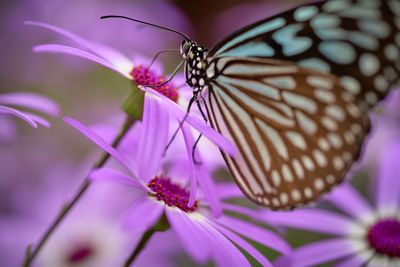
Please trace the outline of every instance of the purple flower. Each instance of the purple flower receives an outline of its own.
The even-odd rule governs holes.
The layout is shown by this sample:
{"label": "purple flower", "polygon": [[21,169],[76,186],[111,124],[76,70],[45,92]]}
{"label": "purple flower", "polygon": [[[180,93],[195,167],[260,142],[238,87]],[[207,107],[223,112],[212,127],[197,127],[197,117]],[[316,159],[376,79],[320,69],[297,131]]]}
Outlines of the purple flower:
{"label": "purple flower", "polygon": [[[126,168],[129,174],[109,168],[95,169],[89,176],[94,181],[114,181],[142,191],[142,197],[133,203],[127,211],[124,226],[132,232],[143,232],[155,225],[164,214],[185,251],[198,263],[205,263],[212,259],[220,266],[249,266],[247,259],[237,248],[234,244],[241,247],[257,260],[265,266],[271,266],[270,262],[258,251],[237,234],[242,235],[280,252],[285,254],[289,252],[290,248],[284,240],[271,231],[231,216],[222,215],[220,197],[238,195],[237,191],[232,192],[232,187],[224,185],[218,186],[222,191],[217,191],[211,176],[204,165],[194,164],[192,160],[192,148],[194,141],[189,128],[184,124],[182,128],[183,137],[186,147],[187,160],[167,163],[171,169],[177,169],[173,164],[182,164],[188,171],[188,177],[176,177],[166,171],[162,171],[164,149],[168,141],[169,125],[169,117],[162,107],[166,102],[150,95],[145,98],[143,117],[140,133],[135,133],[137,137],[136,146],[132,146],[131,151],[135,156],[130,158],[120,151],[113,148],[105,141],[91,130],[75,120],[67,118],[64,120],[83,133],[91,140],[108,152]],[[250,211],[246,208],[236,209],[224,204],[222,205],[239,214],[241,210]],[[197,160],[203,160],[196,149],[195,156]],[[196,187],[196,181],[200,184],[200,191]],[[189,183],[190,193],[186,188]]]}
{"label": "purple flower", "polygon": [[[120,185],[96,183],[89,190],[59,228],[50,239],[37,258],[37,266],[51,266],[68,267],[79,266],[84,267],[97,266],[102,267],[121,266],[130,251],[140,240],[140,234],[133,233],[128,235],[120,227],[123,209],[141,195]],[[80,166],[67,162],[60,162],[56,165],[47,168],[41,181],[40,185],[32,186],[26,185],[18,191],[19,196],[15,196],[13,200],[9,199],[11,211],[0,213],[0,266],[20,266],[27,245],[37,241],[56,214],[67,200],[71,197],[76,189],[76,183],[86,174],[91,164],[91,160]],[[179,255],[180,248],[174,241],[172,233],[168,233],[158,236],[148,244],[149,251],[144,250],[136,262],[136,266],[173,266],[173,259]],[[169,246],[162,246],[163,242],[169,242]],[[110,199],[104,203],[105,195]]]}
{"label": "purple flower", "polygon": [[331,261],[337,261],[337,266],[400,266],[400,208],[399,204],[400,182],[400,167],[398,159],[400,158],[400,139],[397,138],[390,143],[382,155],[376,178],[374,192],[374,205],[372,205],[355,190],[351,185],[343,184],[328,195],[327,199],[345,214],[320,209],[306,210],[301,210],[290,213],[277,213],[269,212],[264,217],[270,224],[302,229],[332,235],[332,238],[305,245],[295,249],[291,258],[282,258],[277,261],[277,266],[312,266]]}
{"label": "purple flower", "polygon": [[[26,24],[38,26],[46,28],[58,33],[68,38],[79,46],[85,48],[85,50],[78,48],[63,45],[49,44],[36,46],[33,50],[36,52],[44,52],[65,53],[85,58],[98,63],[111,69],[119,73],[128,79],[133,80],[139,85],[156,84],[165,80],[165,77],[158,76],[154,73],[161,68],[155,65],[155,71],[149,70],[145,67],[149,64],[141,64],[136,66],[134,62],[118,51],[110,47],[96,43],[90,42],[72,33],[54,26],[38,22],[25,22]],[[183,97],[179,98],[176,86],[168,82],[165,86],[157,87],[153,89],[140,87],[144,90],[154,95],[164,103],[161,107],[167,112],[172,114],[180,121],[186,116],[186,110],[174,102],[186,101]],[[216,144],[223,150],[232,155],[236,154],[236,149],[231,142],[206,124],[195,115],[189,114],[185,120],[205,136]],[[136,61],[146,61],[141,58]]]}
{"label": "purple flower", "polygon": [[[17,92],[11,93],[0,94],[0,114],[11,114],[21,118],[33,127],[38,128],[37,123],[45,127],[50,127],[50,123],[46,120],[38,115],[23,111],[10,107],[10,106],[18,106],[30,109],[54,116],[58,115],[60,111],[58,105],[54,102],[48,98],[37,94],[25,92]],[[5,125],[1,125],[0,129],[1,128],[6,129],[7,127],[11,129],[12,126]]]}
{"label": "purple flower", "polygon": [[[60,34],[73,42],[77,47],[55,44],[51,44],[39,45],[33,48],[34,52],[40,53],[44,52],[49,53],[62,53],[76,56],[84,58],[102,65],[115,71],[125,77],[133,81],[139,85],[153,85],[161,83],[167,79],[163,76],[155,74],[158,73],[162,73],[162,68],[158,63],[153,64],[151,71],[147,67],[151,61],[137,54],[132,60],[120,52],[108,46],[101,44],[89,41],[83,38],[65,30],[48,24],[37,22],[26,21],[25,24],[37,26],[45,28]],[[163,94],[175,102],[178,101],[178,88],[170,83],[163,85],[154,89]],[[179,83],[184,83],[183,76],[179,74],[176,78]]]}

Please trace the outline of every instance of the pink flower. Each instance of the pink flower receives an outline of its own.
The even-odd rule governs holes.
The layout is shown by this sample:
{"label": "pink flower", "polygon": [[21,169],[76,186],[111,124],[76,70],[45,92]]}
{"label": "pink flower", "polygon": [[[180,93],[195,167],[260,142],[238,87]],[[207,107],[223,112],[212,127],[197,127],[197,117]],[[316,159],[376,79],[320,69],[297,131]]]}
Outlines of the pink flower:
{"label": "pink flower", "polygon": [[327,198],[340,212],[320,209],[300,210],[289,213],[277,213],[271,212],[265,213],[264,219],[268,222],[277,225],[321,233],[332,237],[298,247],[294,250],[291,258],[282,258],[277,261],[278,266],[313,266],[328,262],[335,261],[336,266],[350,267],[367,266],[400,266],[400,207],[399,203],[400,187],[400,168],[398,160],[400,156],[400,138],[391,141],[382,154],[374,183],[373,204],[365,198],[351,185],[343,184],[329,194]]}
{"label": "pink flower", "polygon": [[[240,246],[264,266],[272,266],[268,260],[238,234],[242,235],[280,252],[286,254],[291,250],[284,240],[271,231],[236,218],[221,213],[220,197],[238,195],[238,190],[232,193],[232,187],[224,185],[215,187],[211,176],[203,165],[192,164],[192,148],[194,141],[191,133],[188,127],[184,125],[182,131],[186,148],[187,158],[186,163],[172,161],[167,163],[171,169],[175,169],[173,164],[183,164],[189,171],[189,177],[176,177],[166,171],[162,171],[164,149],[168,141],[169,125],[169,117],[162,107],[166,102],[157,97],[150,96],[145,98],[143,117],[140,133],[134,132],[139,139],[136,146],[132,146],[130,153],[136,155],[130,158],[112,147],[105,141],[91,130],[73,119],[68,118],[64,120],[80,131],[110,154],[126,168],[129,174],[109,168],[105,168],[94,170],[89,177],[94,181],[108,181],[119,182],[142,192],[142,197],[135,201],[127,211],[124,226],[132,232],[144,232],[156,224],[164,214],[185,251],[197,262],[204,263],[213,259],[218,266],[251,266],[246,258],[237,248],[234,244]],[[202,161],[201,155],[196,151],[195,155],[196,159]],[[237,213],[248,208],[239,209],[229,208]],[[195,189],[196,180],[200,185],[200,190]],[[190,180],[190,194],[187,189]],[[215,188],[222,189],[217,192]]]}
{"label": "pink flower", "polygon": [[[18,110],[9,106],[19,106],[23,108],[26,108],[41,112],[53,116],[57,116],[60,112],[58,105],[54,102],[48,98],[37,94],[25,92],[16,92],[14,93],[10,93],[0,94],[0,113],[7,114],[11,114],[19,117],[24,120],[33,127],[37,129],[37,123],[45,127],[50,127],[50,123],[42,117],[35,114],[24,111]],[[0,129],[5,129],[9,128],[11,132],[11,126],[4,125],[0,125]],[[4,133],[5,136],[7,133]]]}
{"label": "pink flower", "polygon": [[[135,65],[134,62],[118,51],[110,47],[101,44],[90,42],[85,39],[67,31],[54,26],[38,22],[25,22],[25,24],[38,26],[46,28],[58,33],[73,41],[77,46],[85,48],[82,49],[69,46],[54,44],[49,44],[36,46],[33,50],[36,52],[62,53],[69,54],[85,58],[107,67],[119,73],[130,80],[134,80],[138,85],[155,84],[165,79],[165,77],[159,76],[155,73],[161,68],[156,66],[154,71],[145,69],[148,64]],[[153,89],[140,87],[144,90],[156,96],[165,103],[161,107],[165,109],[165,112],[173,114],[179,122],[186,116],[186,110],[174,102],[185,102],[185,98],[180,98],[177,94],[176,87],[171,82],[162,87],[156,87]],[[236,148],[231,142],[205,123],[195,115],[189,114],[186,119],[187,122],[209,139],[219,146],[223,150],[232,155],[236,155]],[[138,61],[144,62],[143,58],[137,56]],[[175,78],[179,81],[179,77]],[[183,78],[181,81],[184,82]]]}

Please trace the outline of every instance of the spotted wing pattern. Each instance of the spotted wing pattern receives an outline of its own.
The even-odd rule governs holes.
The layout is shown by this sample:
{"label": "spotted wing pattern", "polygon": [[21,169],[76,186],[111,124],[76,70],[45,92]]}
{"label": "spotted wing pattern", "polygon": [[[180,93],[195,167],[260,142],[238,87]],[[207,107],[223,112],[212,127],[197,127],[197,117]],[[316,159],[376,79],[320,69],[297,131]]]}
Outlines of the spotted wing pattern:
{"label": "spotted wing pattern", "polygon": [[332,0],[319,2],[299,7],[248,26],[232,34],[210,51],[209,58],[227,56],[244,57],[251,56],[271,58],[294,62],[301,66],[336,75],[343,86],[355,95],[357,103],[365,109],[369,109],[387,94],[390,89],[398,85],[400,72],[400,0]]}
{"label": "spotted wing pattern", "polygon": [[353,161],[358,157],[361,143],[368,127],[367,117],[354,102],[354,98],[340,83],[336,77],[276,60],[253,58],[220,58],[214,60],[210,66],[218,69],[219,73],[211,82],[212,88],[209,92],[206,106],[213,127],[232,140],[239,150],[239,154],[235,158],[224,154],[225,159],[237,183],[245,194],[252,200],[275,209],[289,208],[312,201],[341,180]]}
{"label": "spotted wing pattern", "polygon": [[204,91],[208,93],[206,105],[212,125],[236,144],[240,151],[237,157],[224,156],[234,178],[244,193],[252,200],[262,205],[277,209],[291,208],[314,200],[343,180],[347,171],[358,158],[364,138],[369,131],[368,111],[399,82],[400,72],[400,0],[329,0],[299,7],[248,26],[230,35],[209,51],[206,64],[207,84]]}

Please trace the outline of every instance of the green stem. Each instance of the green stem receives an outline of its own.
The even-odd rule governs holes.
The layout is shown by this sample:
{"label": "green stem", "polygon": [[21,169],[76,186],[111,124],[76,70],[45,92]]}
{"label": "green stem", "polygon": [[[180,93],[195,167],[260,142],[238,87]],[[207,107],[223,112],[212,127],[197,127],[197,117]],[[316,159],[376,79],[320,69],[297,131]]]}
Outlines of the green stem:
{"label": "green stem", "polygon": [[165,213],[163,213],[163,214],[157,223],[150,229],[145,232],[142,237],[140,241],[134,250],[124,264],[123,267],[129,267],[133,262],[136,258],[139,253],[143,250],[149,240],[155,232],[162,232],[167,230],[171,227],[170,226],[166,217]]}
{"label": "green stem", "polygon": [[156,231],[152,228],[145,232],[141,239],[139,243],[133,252],[126,261],[123,266],[125,267],[129,267],[135,259],[136,257],[141,251],[145,246],[148,241],[151,237]]}
{"label": "green stem", "polygon": [[[61,210],[54,221],[50,226],[38,243],[38,244],[30,254],[31,246],[29,246],[25,260],[22,267],[28,267],[33,261],[48,239],[61,222],[86,191],[91,183],[91,181],[86,177],[77,193],[71,201],[63,206]],[[120,142],[124,136],[135,122],[136,121],[128,116],[118,135],[114,140],[112,144],[113,147],[117,147]],[[93,165],[92,169],[100,168],[106,163],[110,156],[107,152],[104,152],[98,161]]]}

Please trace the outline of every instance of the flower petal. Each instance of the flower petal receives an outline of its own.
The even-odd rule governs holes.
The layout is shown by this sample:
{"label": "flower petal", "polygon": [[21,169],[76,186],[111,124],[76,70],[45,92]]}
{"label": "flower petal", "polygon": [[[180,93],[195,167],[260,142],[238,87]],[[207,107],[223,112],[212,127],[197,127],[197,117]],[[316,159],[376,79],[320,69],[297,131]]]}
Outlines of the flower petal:
{"label": "flower petal", "polygon": [[153,178],[156,173],[160,171],[164,151],[168,141],[169,125],[169,119],[168,112],[166,111],[162,101],[150,94],[146,93],[144,104],[142,124],[141,134],[140,135],[137,162],[139,177],[146,182]]}
{"label": "flower petal", "polygon": [[112,63],[112,64],[115,68],[119,70],[120,73],[125,73],[126,75],[125,76],[129,78],[130,77],[130,72],[133,70],[134,66],[133,62],[137,62],[129,59],[124,55],[118,51],[112,48],[102,44],[96,43],[92,43],[92,47],[95,47],[96,49],[95,53]]}
{"label": "flower petal", "polygon": [[42,27],[57,33],[71,40],[77,44],[99,55],[100,56],[102,51],[98,51],[98,50],[92,43],[81,37],[75,34],[68,31],[52,25],[46,23],[31,21],[25,21],[24,24],[26,25],[30,25]]}
{"label": "flower petal", "polygon": [[117,160],[132,174],[134,179],[138,182],[143,184],[144,183],[137,178],[138,176],[136,172],[136,168],[134,166],[132,167],[133,163],[128,161],[125,157],[103,139],[90,129],[81,123],[72,118],[65,117],[63,120],[79,131],[83,134],[89,139],[100,147],[107,152]]}
{"label": "flower petal", "polygon": [[102,168],[98,169],[95,169],[90,172],[88,178],[92,181],[108,181],[115,182],[131,186],[148,192],[152,192],[149,188],[145,186],[141,183],[139,183],[131,177],[125,174],[115,170],[107,168]]}
{"label": "flower petal", "polygon": [[[222,135],[203,121],[197,117],[189,113],[187,117],[185,122],[189,123],[191,125],[219,147],[225,152],[234,157],[237,153],[237,149],[235,145],[228,139]],[[186,111],[181,107],[174,102],[150,88],[143,88],[144,90],[149,92],[159,97],[164,100],[170,110],[180,122],[186,115]]]}
{"label": "flower petal", "polygon": [[196,262],[204,264],[210,259],[211,253],[211,249],[207,239],[204,235],[202,228],[198,226],[196,219],[190,219],[188,214],[174,208],[166,207],[166,215],[171,226],[178,236],[183,248]]}
{"label": "flower petal", "polygon": [[223,199],[236,198],[243,198],[245,197],[237,185],[237,184],[230,182],[221,182],[216,184],[216,190],[218,193],[219,197]]}
{"label": "flower petal", "polygon": [[15,105],[25,107],[48,114],[53,116],[57,116],[60,112],[60,108],[55,102],[48,98],[37,94],[25,92],[16,92],[10,93],[0,94],[0,103],[2,104]]}
{"label": "flower petal", "polygon": [[[361,195],[358,191],[353,188],[349,183],[344,183],[334,189],[327,197],[328,200],[343,211],[356,218],[364,217],[366,214],[372,214],[373,210],[369,203]],[[351,205],[348,204],[351,203]]]}
{"label": "flower petal", "polygon": [[235,243],[243,249],[264,266],[273,266],[270,261],[266,258],[261,253],[245,240],[226,228],[223,227],[215,223],[210,222],[212,225],[227,237],[233,242]]}
{"label": "flower petal", "polygon": [[43,126],[43,127],[50,128],[50,123],[45,119],[35,114],[27,112],[20,112],[22,113],[26,116],[33,120],[37,123]]}
{"label": "flower petal", "polygon": [[399,162],[400,156],[400,139],[394,139],[391,143],[386,149],[383,154],[379,165],[376,186],[376,205],[379,210],[383,212],[385,210],[398,210],[399,197],[400,189],[400,166]]}
{"label": "flower petal", "polygon": [[[29,21],[25,21],[24,24],[37,26],[48,29],[61,35],[71,40],[77,44],[89,50],[93,53],[95,53],[97,58],[101,57],[101,59],[107,61],[105,66],[110,65],[113,67],[108,67],[120,73],[129,79],[133,79],[132,78],[129,73],[133,68],[133,63],[125,56],[121,53],[114,49],[110,47],[89,41],[75,34],[68,31],[55,26],[44,23],[38,22]],[[99,63],[103,65],[105,64]]]}
{"label": "flower petal", "polygon": [[231,217],[224,215],[214,221],[240,234],[257,242],[275,250],[283,254],[290,254],[291,248],[285,240],[273,232],[269,230],[248,222]]}
{"label": "flower petal", "polygon": [[24,120],[33,127],[36,128],[37,128],[37,125],[33,119],[32,119],[24,113],[16,109],[0,105],[0,112],[11,114],[15,115],[15,116],[19,117]]}
{"label": "flower petal", "polygon": [[124,220],[124,229],[131,230],[137,232],[145,231],[153,227],[160,218],[163,212],[164,212],[165,206],[162,204],[150,199],[149,197],[144,197],[144,198],[137,200],[126,212]]}
{"label": "flower petal", "polygon": [[273,225],[283,226],[288,227],[294,228],[298,228],[315,232],[319,232],[323,233],[339,235],[347,235],[349,231],[354,225],[352,221],[342,215],[327,211],[323,210],[314,209],[312,210],[299,210],[291,212],[277,212],[269,211],[264,213],[265,221]]}
{"label": "flower petal", "polygon": [[[184,138],[186,150],[189,163],[190,175],[190,195],[188,205],[190,207],[192,207],[196,199],[197,195],[197,180],[199,180],[199,178],[195,172],[195,166],[192,157],[192,150],[194,145],[194,141],[191,133],[189,129],[184,125],[182,125],[182,133]],[[200,155],[196,150],[194,156],[195,156],[197,160],[201,161]],[[211,208],[215,207],[214,204],[214,198],[212,198],[210,204]],[[207,191],[207,188],[202,189]]]}
{"label": "flower petal", "polygon": [[368,253],[371,254],[367,257],[369,258],[363,258],[358,255],[361,252],[357,252],[359,253],[355,255],[353,255],[345,259],[340,261],[332,266],[337,267],[359,267],[364,266],[365,263],[372,257],[373,257],[372,253]]}
{"label": "flower petal", "polygon": [[48,53],[62,53],[76,56],[87,59],[111,69],[119,73],[125,77],[129,79],[132,79],[132,77],[129,73],[125,73],[116,68],[114,65],[99,57],[92,53],[76,48],[71,47],[69,46],[53,44],[46,44],[44,45],[39,45],[34,47],[33,50],[34,52],[39,53],[45,52]]}
{"label": "flower petal", "polygon": [[235,266],[241,267],[242,266],[250,266],[250,264],[244,255],[239,251],[237,247],[220,232],[212,226],[206,218],[201,221],[201,225],[205,229],[204,233],[208,236],[209,240],[209,245],[214,247],[212,249],[213,257],[217,264],[217,266],[224,266],[228,267]]}
{"label": "flower petal", "polygon": [[292,256],[293,262],[295,267],[309,266],[313,266],[334,260],[340,259],[349,256],[353,255],[356,251],[353,251],[349,245],[347,239],[337,238],[335,239],[330,239],[312,243],[307,245],[302,246],[294,250]]}

